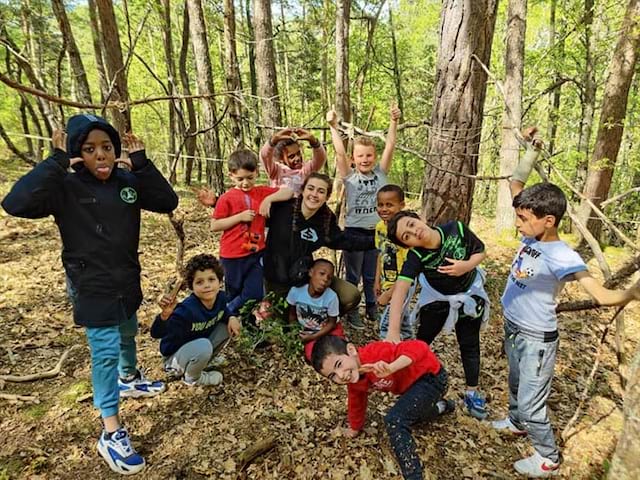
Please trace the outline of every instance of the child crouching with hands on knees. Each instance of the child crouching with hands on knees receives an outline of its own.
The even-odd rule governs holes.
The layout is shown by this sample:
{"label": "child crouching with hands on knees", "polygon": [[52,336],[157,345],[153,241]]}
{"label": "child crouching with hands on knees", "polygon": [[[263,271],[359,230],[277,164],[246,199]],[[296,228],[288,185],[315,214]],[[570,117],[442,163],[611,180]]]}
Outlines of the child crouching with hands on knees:
{"label": "child crouching with hands on knees", "polygon": [[447,390],[447,372],[426,343],[418,340],[410,340],[395,344],[388,342],[378,341],[359,348],[339,337],[328,335],[317,340],[312,351],[312,364],[315,370],[335,383],[347,385],[348,397],[348,414],[349,428],[343,433],[350,438],[356,437],[364,427],[369,390],[377,390],[391,392],[401,396],[385,416],[384,420],[390,442],[404,478],[412,480],[423,479],[422,468],[410,430],[413,425],[431,420],[444,413],[452,412],[455,408],[455,401],[442,399]]}
{"label": "child crouching with hands on knees", "polygon": [[185,268],[185,282],[192,291],[191,295],[177,305],[175,296],[165,294],[160,301],[162,311],[156,318],[151,328],[151,337],[160,339],[160,350],[164,358],[164,368],[171,376],[182,378],[186,385],[219,385],[223,378],[220,372],[213,370],[205,371],[209,363],[231,338],[238,335],[242,327],[238,318],[231,315],[227,308],[226,296],[221,290],[223,278],[223,268],[213,255],[199,254],[191,258]]}

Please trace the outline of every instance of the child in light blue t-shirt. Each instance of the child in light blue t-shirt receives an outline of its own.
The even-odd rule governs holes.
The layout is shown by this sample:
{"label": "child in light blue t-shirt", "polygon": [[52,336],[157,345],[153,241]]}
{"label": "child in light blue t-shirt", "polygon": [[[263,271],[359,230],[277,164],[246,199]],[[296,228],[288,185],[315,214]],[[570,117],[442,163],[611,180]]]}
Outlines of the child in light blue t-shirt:
{"label": "child in light blue t-shirt", "polygon": [[309,283],[299,287],[291,287],[286,300],[290,306],[289,313],[290,323],[299,323],[302,328],[300,337],[304,345],[305,358],[310,361],[312,350],[316,340],[326,335],[336,335],[344,338],[342,327],[338,322],[339,308],[339,302],[337,294],[329,287],[333,278],[334,270],[333,264],[327,259],[319,258],[314,261],[309,271]]}
{"label": "child in light blue t-shirt", "polygon": [[576,280],[601,305],[622,305],[633,299],[640,299],[640,283],[627,290],[608,290],[590,275],[580,256],[558,237],[558,226],[567,206],[565,195],[559,187],[550,183],[541,183],[523,189],[542,146],[539,140],[530,138],[536,133],[534,129],[529,132],[530,144],[512,176],[510,184],[516,216],[516,226],[523,239],[513,262],[502,299],[505,322],[505,346],[509,367],[509,412],[507,418],[493,422],[494,428],[518,435],[528,435],[535,449],[535,454],[514,463],[515,471],[529,477],[546,477],[559,474],[559,453],[549,419],[546,403],[550,392],[558,344],[558,334],[556,312],[556,297],[566,281]]}

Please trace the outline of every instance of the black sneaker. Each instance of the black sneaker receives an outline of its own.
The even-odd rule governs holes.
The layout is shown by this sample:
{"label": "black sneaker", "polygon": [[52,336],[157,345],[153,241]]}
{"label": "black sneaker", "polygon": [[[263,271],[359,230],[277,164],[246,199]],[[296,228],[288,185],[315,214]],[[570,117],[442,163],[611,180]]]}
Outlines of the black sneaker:
{"label": "black sneaker", "polygon": [[359,311],[357,309],[350,312],[346,315],[346,323],[352,328],[356,330],[364,330],[365,326],[360,317]]}
{"label": "black sneaker", "polygon": [[371,305],[367,305],[366,308],[366,316],[369,321],[376,322],[378,319],[378,310],[377,305],[373,304]]}

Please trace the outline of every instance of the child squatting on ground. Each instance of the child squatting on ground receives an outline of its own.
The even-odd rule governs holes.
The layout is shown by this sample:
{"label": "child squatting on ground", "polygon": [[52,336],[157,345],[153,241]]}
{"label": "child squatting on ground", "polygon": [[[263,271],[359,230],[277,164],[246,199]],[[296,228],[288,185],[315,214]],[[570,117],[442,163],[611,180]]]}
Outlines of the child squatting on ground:
{"label": "child squatting on ground", "polygon": [[261,301],[264,295],[262,258],[265,247],[265,220],[269,215],[272,202],[284,201],[292,198],[294,192],[290,189],[254,185],[259,174],[257,157],[251,150],[239,150],[232,153],[228,160],[229,175],[235,187],[221,195],[216,204],[211,225],[214,232],[223,231],[220,241],[220,258],[224,269],[228,308],[232,315],[237,315],[241,307],[249,300]]}
{"label": "child squatting on ground", "polygon": [[505,335],[504,342],[509,368],[509,412],[507,418],[492,423],[495,429],[517,435],[528,435],[535,450],[533,455],[514,462],[516,472],[532,478],[550,477],[559,474],[560,456],[548,415],[547,402],[551,388],[559,339],[556,312],[556,296],[566,281],[577,280],[586,292],[600,305],[623,305],[634,299],[640,299],[640,282],[626,290],[608,290],[590,275],[580,256],[558,237],[558,226],[567,208],[566,196],[555,184],[540,183],[524,189],[524,187],[542,147],[542,141],[533,138],[536,129],[531,129],[527,135],[529,141],[526,152],[511,177],[510,185],[516,216],[516,227],[523,238],[513,261],[502,299]]}
{"label": "child squatting on ground", "polygon": [[440,415],[455,410],[455,401],[442,399],[447,390],[447,373],[427,344],[418,340],[410,340],[395,344],[381,341],[373,342],[361,348],[357,348],[342,338],[328,335],[317,340],[312,353],[312,364],[315,370],[335,383],[347,385],[348,399],[348,416],[349,428],[344,431],[345,436],[352,438],[358,435],[364,427],[368,397],[370,389],[391,392],[401,397],[385,416],[384,420],[389,439],[404,478],[410,480],[419,480],[423,478],[421,464],[410,429],[418,423],[429,421]]}
{"label": "child squatting on ground", "polygon": [[[287,187],[293,190],[296,196],[301,193],[303,183],[310,173],[319,171],[325,164],[327,157],[326,152],[320,141],[315,138],[311,132],[301,128],[295,129],[286,129],[276,132],[263,146],[260,151],[260,158],[266,173],[269,178],[271,187]],[[312,160],[305,162],[299,141],[306,141],[313,150]]]}
{"label": "child squatting on ground", "polygon": [[[408,249],[391,242],[387,235],[387,222],[397,213],[405,208],[404,192],[400,186],[389,184],[380,188],[377,194],[377,212],[381,220],[376,224],[375,233],[375,244],[378,254],[376,277],[374,287],[377,299],[378,305],[384,307],[383,312],[380,317],[379,335],[381,339],[385,339],[388,332],[390,304],[396,281],[407,256]],[[412,296],[411,292],[407,295],[401,323],[400,332],[402,340],[410,339],[415,337],[414,328],[407,307]]]}
{"label": "child squatting on ground", "polygon": [[309,270],[309,283],[299,287],[291,287],[286,299],[289,306],[289,323],[299,323],[302,328],[300,337],[304,345],[304,351],[305,359],[310,362],[313,346],[318,339],[326,335],[344,337],[342,326],[338,324],[339,308],[339,300],[336,292],[330,288],[334,273],[334,265],[327,259],[320,258],[315,260]]}
{"label": "child squatting on ground", "polygon": [[[379,221],[376,209],[376,196],[379,189],[388,183],[387,176],[391,168],[396,141],[397,125],[402,113],[397,107],[391,107],[390,122],[384,150],[378,166],[375,145],[369,137],[358,137],[354,140],[353,151],[353,161],[355,168],[351,168],[340,134],[337,129],[338,123],[337,114],[333,110],[327,113],[327,121],[330,127],[333,145],[336,155],[336,168],[344,184],[346,204],[345,231],[357,232],[368,235],[373,239],[375,234],[375,225]],[[347,281],[357,287],[362,277],[366,306],[366,315],[371,320],[377,320],[377,307],[374,289],[378,251],[374,248],[367,251],[344,252],[344,257]],[[365,329],[356,308],[348,316],[348,322],[354,329]]]}
{"label": "child squatting on ground", "polygon": [[[75,323],[84,327],[91,352],[93,397],[95,406],[100,409],[104,427],[97,444],[98,451],[113,471],[122,474],[134,474],[145,468],[145,461],[131,445],[128,433],[118,415],[120,397],[154,396],[164,390],[164,383],[148,381],[137,368],[135,336],[137,329],[136,311],[142,300],[138,251],[141,209],[167,214],[178,206],[178,197],[163,176],[146,156],[143,143],[130,133],[122,138],[129,151],[129,158],[120,158],[121,142],[117,131],[101,117],[87,114],[70,117],[65,132],[55,130],[52,137],[53,154],[20,179],[2,202],[3,208],[11,215],[28,218],[42,218],[52,214],[60,231],[63,247],[62,257]],[[129,170],[117,167],[118,162],[125,163]]]}
{"label": "child squatting on ground", "polygon": [[486,255],[483,242],[462,222],[452,221],[430,228],[415,212],[403,211],[393,216],[387,225],[389,239],[399,245],[410,249],[396,282],[391,303],[387,341],[399,342],[402,316],[406,309],[406,301],[412,282],[420,281],[421,292],[417,302],[420,317],[416,337],[430,344],[443,329],[449,332],[455,328],[467,387],[463,398],[468,411],[474,417],[482,420],[487,417],[485,398],[478,390],[480,367],[480,328],[489,318],[489,299],[484,287],[484,272],[477,267]]}
{"label": "child squatting on ground", "polygon": [[163,356],[165,371],[171,376],[183,379],[186,385],[219,385],[222,381],[222,374],[214,370],[208,370],[209,363],[228,342],[230,338],[239,335],[241,327],[240,320],[236,316],[231,316],[227,308],[226,296],[221,290],[223,279],[223,268],[213,255],[199,254],[191,258],[185,267],[184,278],[187,285],[193,292],[177,306],[175,296],[165,295],[160,301],[162,311],[156,318],[151,327],[151,337],[160,339],[160,351]]}

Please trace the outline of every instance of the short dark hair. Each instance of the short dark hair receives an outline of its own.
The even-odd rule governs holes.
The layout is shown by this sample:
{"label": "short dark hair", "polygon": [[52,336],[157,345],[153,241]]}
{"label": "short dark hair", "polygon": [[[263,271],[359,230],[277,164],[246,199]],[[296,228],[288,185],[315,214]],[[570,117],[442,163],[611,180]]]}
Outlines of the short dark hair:
{"label": "short dark hair", "polygon": [[223,282],[224,271],[219,261],[215,256],[208,254],[199,254],[192,257],[188,262],[184,268],[184,279],[189,289],[193,289],[193,283],[195,275],[197,271],[203,271],[210,269],[214,271],[220,282]]}
{"label": "short dark hair", "polygon": [[397,236],[397,228],[399,220],[405,217],[409,217],[414,218],[420,220],[420,216],[415,212],[407,210],[403,210],[396,213],[387,223],[387,236],[390,241],[397,245],[404,247],[405,245]]}
{"label": "short dark hair", "polygon": [[253,151],[246,149],[241,149],[233,152],[228,159],[228,166],[229,172],[233,173],[241,169],[243,169],[254,173],[258,168],[258,157]]}
{"label": "short dark hair", "polygon": [[400,186],[393,184],[388,184],[383,186],[378,190],[377,195],[381,193],[386,193],[391,192],[395,193],[399,201],[402,202],[405,200],[405,195],[403,190]]}
{"label": "short dark hair", "polygon": [[335,267],[333,263],[328,259],[324,258],[316,258],[312,263],[310,268],[312,268],[316,266],[316,265],[320,263],[324,263],[330,265],[334,270],[335,272]]}
{"label": "short dark hair", "polygon": [[314,369],[319,373],[321,372],[323,362],[329,355],[334,354],[338,355],[347,354],[347,347],[348,343],[344,338],[333,335],[325,335],[316,341],[313,347],[311,357],[311,363]]}
{"label": "short dark hair", "polygon": [[567,208],[567,201],[564,193],[557,185],[546,182],[536,184],[524,189],[514,197],[512,204],[514,208],[529,210],[539,219],[547,215],[553,215],[555,218],[555,226],[558,226]]}

